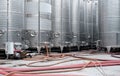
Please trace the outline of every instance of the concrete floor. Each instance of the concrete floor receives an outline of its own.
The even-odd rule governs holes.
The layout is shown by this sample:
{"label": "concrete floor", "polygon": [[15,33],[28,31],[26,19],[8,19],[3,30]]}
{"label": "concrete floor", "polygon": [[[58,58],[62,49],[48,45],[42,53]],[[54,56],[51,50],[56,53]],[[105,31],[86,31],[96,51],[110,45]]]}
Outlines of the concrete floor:
{"label": "concrete floor", "polygon": [[[106,67],[100,67],[102,68],[98,67],[86,68],[82,70],[69,72],[62,72],[58,74],[71,74],[75,75],[73,74],[77,75],[90,76],[120,76],[120,66],[108,66]],[[7,63],[2,65],[2,63],[0,66],[16,67],[22,67],[20,68],[25,67],[27,66],[19,66],[19,64],[27,64],[31,62],[35,62],[33,61],[19,60],[0,60],[0,63],[5,62],[3,63]],[[95,58],[104,59],[116,60],[120,60],[119,58],[114,58],[112,57],[108,54],[93,54],[95,55],[91,54],[88,54],[84,55],[79,53],[76,53],[80,55],[78,56],[82,56],[83,55],[83,57]],[[62,65],[66,65],[75,64],[89,62],[86,60],[80,60],[76,61],[73,61],[60,64],[54,66]],[[45,63],[47,62],[40,62],[33,65],[45,65],[52,64],[58,62],[60,62],[58,61],[48,61],[50,62]],[[72,57],[69,57],[65,58],[61,60],[60,61],[65,61],[65,60],[74,59]],[[105,75],[102,74],[105,73]],[[0,76],[2,76],[1,74]]]}

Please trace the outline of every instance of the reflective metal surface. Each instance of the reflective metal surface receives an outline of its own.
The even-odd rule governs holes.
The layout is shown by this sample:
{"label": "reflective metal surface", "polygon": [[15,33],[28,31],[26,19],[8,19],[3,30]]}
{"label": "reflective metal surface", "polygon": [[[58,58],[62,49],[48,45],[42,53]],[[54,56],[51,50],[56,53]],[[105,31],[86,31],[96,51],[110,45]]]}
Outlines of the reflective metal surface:
{"label": "reflective metal surface", "polygon": [[99,28],[99,23],[98,25],[99,19],[99,13],[98,4],[99,6],[98,0],[94,0],[93,5],[93,40],[94,42],[100,39],[99,36],[100,31]]}
{"label": "reflective metal surface", "polygon": [[100,32],[101,30],[100,34],[100,37],[102,42],[102,46],[113,46],[120,45],[120,38],[119,40],[120,36],[120,0],[99,0],[100,4],[99,7],[100,11],[99,9],[100,15],[99,14],[100,20],[100,25],[99,23],[100,27]]}
{"label": "reflective metal surface", "polygon": [[[40,3],[37,1],[39,0],[32,0],[30,1],[26,1],[25,5],[26,9],[25,8],[26,14],[26,18],[25,16],[26,20],[26,28],[24,29],[28,30],[32,30],[36,32],[38,34],[34,37],[30,37],[32,38],[30,40],[27,36],[26,39],[28,42],[29,40],[30,46],[34,47],[38,46],[38,44],[46,42],[50,42],[50,40],[49,40],[51,36],[48,36],[48,35],[51,30],[51,0],[40,0]],[[39,8],[39,3],[40,5],[40,6]],[[40,18],[40,22],[39,20]],[[38,37],[39,36],[41,37]]]}
{"label": "reflective metal surface", "polygon": [[72,0],[71,3],[72,3],[71,6],[71,11],[70,11],[72,14],[71,20],[72,24],[72,31],[73,33],[72,38],[73,38],[72,41],[73,46],[74,45],[78,45],[80,42],[80,10],[81,12],[80,5],[80,0]]}
{"label": "reflective metal surface", "polygon": [[[76,45],[81,45],[82,43],[87,44],[92,43],[98,40],[99,39],[99,35],[98,16],[98,0],[25,0],[25,2],[24,4],[24,0],[9,0],[8,5],[7,4],[7,0],[1,0],[0,3],[0,30],[5,32],[1,34],[1,31],[0,34],[1,40],[2,42],[9,41],[17,42],[21,42],[21,38],[22,39],[24,43],[32,47],[40,46],[39,44],[47,42],[53,44],[55,45],[53,46],[57,46]],[[104,6],[107,4],[102,4],[103,1],[101,0],[100,2],[104,7],[100,6],[100,9],[105,12],[100,14],[101,18],[100,17],[102,26],[100,26],[102,30],[104,33],[101,33],[101,38],[104,39],[104,38],[102,35],[107,32],[104,32],[106,29],[105,29],[109,23],[108,22],[110,19],[111,18],[106,19],[109,20],[105,22],[104,23],[102,19],[108,18],[103,14],[106,12],[108,13],[108,16],[113,14],[109,9]],[[117,19],[113,20],[117,22],[118,13],[114,13],[116,14],[115,18]],[[111,8],[117,8],[117,6],[113,7],[111,5]],[[23,30],[22,32],[22,36],[21,34],[21,30]],[[116,12],[118,9],[114,11]],[[113,23],[111,22],[111,24],[115,24]],[[113,2],[116,4],[118,3]],[[119,34],[116,35],[119,36]],[[113,0],[109,0],[111,1]],[[8,30],[8,34],[7,32]]]}
{"label": "reflective metal surface", "polygon": [[94,43],[95,43],[95,40],[96,42],[99,38],[99,32],[98,27],[99,29],[98,22],[98,1],[96,0],[91,0],[87,1],[87,6],[86,4],[87,9],[86,13],[87,11],[86,16],[86,20],[87,24],[85,25],[86,27],[87,37],[87,41],[89,44]]}
{"label": "reflective metal surface", "polygon": [[20,33],[23,28],[23,24],[24,20],[23,22],[24,18],[23,20],[24,16],[24,0],[17,0],[19,1],[13,0],[1,0],[0,3],[0,30],[3,30],[4,31],[4,35],[1,36],[0,41],[1,41],[0,43],[0,47],[3,47],[4,43],[7,42],[21,42],[21,40]]}
{"label": "reflective metal surface", "polygon": [[80,0],[79,3],[79,8],[82,9],[78,12],[80,12],[80,17],[79,15],[80,19],[80,36],[79,34],[80,38],[80,42],[82,45],[83,42],[87,44],[89,44],[93,43],[97,40],[99,39],[99,32],[98,27],[99,29],[98,22],[98,0]]}
{"label": "reflective metal surface", "polygon": [[80,4],[79,7],[81,9],[80,12],[80,31],[79,29],[80,33],[79,35],[80,37],[80,42],[82,42],[86,40],[86,36],[85,33],[86,35],[85,30],[86,30],[84,24],[85,26],[86,21],[85,23],[85,15],[86,17],[85,13],[86,15],[85,10],[85,1],[84,0],[80,0],[79,3]]}
{"label": "reflective metal surface", "polygon": [[70,43],[71,45],[72,41],[72,30],[71,17],[71,0],[62,0],[62,8],[61,12],[62,22],[62,31],[61,29],[62,35],[62,42],[61,40],[62,44],[63,45],[67,45],[65,44]]}
{"label": "reflective metal surface", "polygon": [[72,45],[77,45],[83,42],[87,43],[91,43],[97,40],[98,40],[99,35],[97,34],[99,34],[98,29],[98,1],[96,0],[52,0],[52,7],[53,5],[52,12],[52,20],[53,30],[55,34],[59,34],[54,40],[55,46],[56,44],[61,45],[65,45],[66,43],[67,42],[71,44]]}
{"label": "reflective metal surface", "polygon": [[62,32],[61,34],[62,26],[62,22],[61,18],[62,12],[61,12],[62,10],[61,6],[62,8],[62,1],[60,0],[52,0],[52,22],[53,36],[53,44],[57,46],[60,46],[61,45],[62,37]]}
{"label": "reflective metal surface", "polygon": [[71,16],[72,18],[71,13],[71,1],[73,0],[52,0],[52,7],[53,5],[52,12],[52,21],[53,27],[54,35],[59,35],[56,37],[54,37],[54,44],[56,45],[60,45],[58,46],[63,45],[63,46],[66,45],[68,43],[72,43],[72,29]]}

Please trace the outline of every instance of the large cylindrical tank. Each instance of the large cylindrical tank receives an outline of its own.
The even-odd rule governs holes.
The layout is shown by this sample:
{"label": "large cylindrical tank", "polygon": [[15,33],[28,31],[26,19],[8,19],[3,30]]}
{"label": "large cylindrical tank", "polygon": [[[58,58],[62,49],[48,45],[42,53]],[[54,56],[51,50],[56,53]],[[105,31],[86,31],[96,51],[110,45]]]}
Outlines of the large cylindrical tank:
{"label": "large cylindrical tank", "polygon": [[93,15],[92,4],[92,0],[81,0],[80,3],[80,10],[81,8],[80,13],[80,37],[81,45],[84,45],[82,44],[87,45],[89,44],[89,41],[90,43],[93,38],[93,30],[92,32],[93,28]]}
{"label": "large cylindrical tank", "polygon": [[0,29],[1,33],[0,40],[0,47],[3,47],[4,43],[7,42],[21,42],[21,31],[23,28],[24,20],[23,22],[24,18],[24,0],[17,0],[19,1],[13,0],[1,0],[0,3]]}
{"label": "large cylindrical tank", "polygon": [[62,18],[61,22],[62,20],[62,32],[61,30],[62,34],[62,42],[61,40],[62,44],[62,45],[66,45],[70,44],[68,45],[72,44],[72,40],[73,36],[72,30],[71,17],[72,17],[71,10],[71,6],[72,2],[71,4],[72,0],[62,0],[62,12],[61,10],[62,14],[61,16]]}
{"label": "large cylindrical tank", "polygon": [[80,5],[80,0],[73,0],[71,1],[72,5],[71,3],[71,9],[72,17],[71,17],[72,31],[73,35],[71,36],[73,37],[72,44],[74,45],[78,45],[80,42],[80,17],[81,19],[80,14],[80,10],[81,12]]}
{"label": "large cylindrical tank", "polygon": [[80,33],[79,37],[80,39],[80,43],[85,42],[86,38],[86,37],[85,29],[86,31],[85,26],[86,21],[85,23],[85,17],[84,17],[86,13],[84,12],[86,11],[85,8],[85,1],[84,0],[80,0],[79,2],[80,14],[80,31],[79,29]]}
{"label": "large cylindrical tank", "polygon": [[[25,12],[26,16],[26,30],[31,31],[36,33],[36,36],[32,36],[28,38],[26,38],[29,45],[33,47],[39,46],[37,45],[45,42],[50,42],[50,39],[51,35],[50,37],[51,29],[51,0],[39,0],[41,1],[37,0],[32,0],[28,1],[30,0],[26,1],[25,6],[26,14]],[[41,37],[38,37],[39,36]]]}
{"label": "large cylindrical tank", "polygon": [[87,21],[86,26],[86,30],[87,34],[86,39],[88,40],[86,40],[88,44],[92,45],[93,44],[99,39],[99,32],[98,27],[99,29],[98,24],[98,1],[96,0],[87,0],[86,3],[87,1],[86,6],[86,11],[87,9],[86,13],[86,17],[85,15],[86,19],[86,23]]}
{"label": "large cylindrical tank", "polygon": [[53,37],[53,42],[54,46],[60,46],[61,45],[62,37],[62,32],[61,34],[62,28],[62,19],[61,21],[62,16],[61,18],[62,12],[61,13],[62,9],[62,0],[52,0],[52,23]]}
{"label": "large cylindrical tank", "polygon": [[120,45],[120,0],[99,0],[99,11],[100,13],[99,15],[100,19],[99,17],[100,24],[99,22],[100,30],[100,37],[102,42],[102,46],[106,47],[107,46],[115,46]]}
{"label": "large cylindrical tank", "polygon": [[93,0],[87,0],[86,3],[87,1],[86,6],[87,7],[86,10],[87,8],[86,15],[86,23],[87,21],[86,25],[86,29],[87,35],[86,33],[87,37],[87,40],[86,40],[88,44],[91,44],[93,41],[93,23],[94,25],[93,20]]}
{"label": "large cylindrical tank", "polygon": [[71,17],[71,0],[52,0],[52,11],[53,9],[52,14],[53,12],[52,16],[52,20],[54,35],[55,35],[54,40],[55,41],[54,44],[56,45],[57,43],[57,46],[63,45],[64,47],[64,45],[72,43],[72,31],[71,27],[72,28],[71,19],[70,15]]}
{"label": "large cylindrical tank", "polygon": [[80,19],[80,40],[81,44],[90,45],[92,44],[90,43],[94,43],[97,39],[98,41],[98,15],[97,17],[98,13],[98,9],[97,11],[98,7],[98,3],[97,0],[80,0],[79,3],[80,13],[80,17],[79,15]]}
{"label": "large cylindrical tank", "polygon": [[99,31],[100,33],[99,29],[98,18],[99,20],[98,16],[99,18],[98,14],[99,16],[98,12],[99,14],[98,9],[98,0],[93,0],[93,40],[95,43],[98,39],[99,41]]}

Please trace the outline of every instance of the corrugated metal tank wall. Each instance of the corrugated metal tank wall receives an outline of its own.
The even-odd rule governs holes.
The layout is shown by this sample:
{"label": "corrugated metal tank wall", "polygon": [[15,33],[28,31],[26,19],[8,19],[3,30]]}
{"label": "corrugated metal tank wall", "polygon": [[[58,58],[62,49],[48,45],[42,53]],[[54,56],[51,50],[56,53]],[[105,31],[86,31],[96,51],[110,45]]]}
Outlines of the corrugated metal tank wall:
{"label": "corrugated metal tank wall", "polygon": [[50,43],[51,41],[51,30],[52,32],[51,23],[51,12],[52,14],[51,5],[51,0],[46,0],[44,3],[43,0],[40,0],[40,42],[42,43],[46,42]]}
{"label": "corrugated metal tank wall", "polygon": [[[6,31],[7,33],[7,0],[1,0],[0,3],[0,30]],[[4,42],[7,42],[7,34],[3,33],[2,35],[1,33],[0,42],[1,42],[0,45],[3,49],[4,45]]]}
{"label": "corrugated metal tank wall", "polygon": [[[40,0],[40,2],[39,4],[39,0],[27,0],[26,3],[26,7],[25,5],[26,9],[25,8],[26,12],[26,30],[30,30],[36,32],[36,36],[34,37],[31,36],[30,38],[26,38],[27,40],[25,41],[29,43],[26,43],[30,46],[35,47],[39,45],[37,44],[41,44],[45,42],[50,42],[50,39],[51,35],[50,37],[51,29],[51,1],[49,0]],[[40,8],[39,6],[40,5]],[[38,37],[39,36],[41,37]]]}
{"label": "corrugated metal tank wall", "polygon": [[24,25],[23,21],[24,23],[23,19],[24,21],[23,17],[24,19],[24,0],[18,0],[20,1],[13,0],[9,0],[10,4],[9,2],[9,18],[8,22],[9,20],[8,29],[8,41],[15,42],[21,42],[20,32],[21,32],[23,28],[23,23]]}
{"label": "corrugated metal tank wall", "polygon": [[[38,33],[38,4],[38,0],[33,0],[35,1],[31,0],[26,0],[25,3],[25,22],[26,20],[25,24],[25,28],[26,26],[25,30],[30,30],[35,32]],[[30,46],[37,46],[38,42],[37,44],[38,40],[38,34],[34,37],[33,35],[33,37],[29,36],[26,36],[24,41],[25,43],[26,44]]]}
{"label": "corrugated metal tank wall", "polygon": [[99,15],[100,19],[99,17],[100,23],[99,22],[100,27],[100,37],[102,42],[102,46],[106,47],[107,46],[115,46],[120,45],[120,0],[99,0],[100,5],[99,6],[99,10],[100,8],[99,12],[101,13]]}
{"label": "corrugated metal tank wall", "polygon": [[21,30],[23,29],[24,21],[23,22],[24,18],[24,0],[17,0],[19,1],[13,0],[1,0],[0,3],[0,26],[1,34],[3,33],[5,34],[1,35],[0,40],[0,46],[3,47],[4,43],[7,42],[21,42]]}

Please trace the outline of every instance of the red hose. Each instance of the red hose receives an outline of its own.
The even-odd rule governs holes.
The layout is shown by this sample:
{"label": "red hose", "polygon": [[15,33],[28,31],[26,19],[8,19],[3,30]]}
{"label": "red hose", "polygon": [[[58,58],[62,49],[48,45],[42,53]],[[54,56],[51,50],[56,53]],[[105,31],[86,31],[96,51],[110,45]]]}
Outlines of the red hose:
{"label": "red hose", "polygon": [[66,75],[60,74],[62,75],[58,74],[16,74],[12,76],[82,76],[80,75]]}
{"label": "red hose", "polygon": [[[78,76],[76,75],[65,75],[55,74],[17,74],[17,73],[16,71],[18,71],[18,73],[21,72],[26,72],[35,71],[39,71],[52,70],[65,69],[80,68],[81,68],[87,64],[74,64],[74,65],[60,66],[56,66],[46,67],[42,68],[44,67],[32,68],[14,68],[0,67],[1,71],[0,69],[0,74],[10,76]],[[111,61],[107,61],[97,62],[91,63],[86,67],[95,67],[95,65],[98,66],[111,66],[120,65],[120,60],[113,60]],[[7,72],[13,72],[13,73],[13,75],[6,75],[10,73]],[[15,72],[16,72],[15,74],[14,72]]]}
{"label": "red hose", "polygon": [[[8,75],[9,73],[2,70],[0,70],[0,74],[2,74],[2,75],[8,75],[8,76],[81,76],[81,75],[65,75],[65,74],[14,74],[12,75],[12,74]],[[16,73],[17,73],[17,72]],[[83,75],[82,76],[83,76]]]}
{"label": "red hose", "polygon": [[[73,65],[61,66],[57,66],[45,67],[41,67],[33,68],[35,67],[31,68],[10,68],[0,67],[1,70],[4,70],[9,72],[14,71],[26,72],[33,71],[38,71],[51,70],[65,69],[79,68],[81,68],[87,64],[75,64]],[[109,66],[120,65],[120,60],[114,60],[110,61],[104,61],[97,63],[96,61],[95,64],[91,63],[86,67],[94,67],[96,63],[96,66],[100,66],[101,63],[101,66]]]}
{"label": "red hose", "polygon": [[0,70],[0,74],[5,75],[8,73],[2,70]]}

